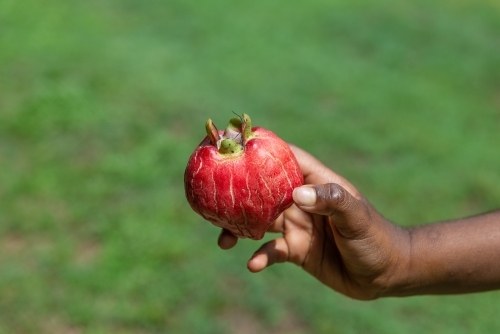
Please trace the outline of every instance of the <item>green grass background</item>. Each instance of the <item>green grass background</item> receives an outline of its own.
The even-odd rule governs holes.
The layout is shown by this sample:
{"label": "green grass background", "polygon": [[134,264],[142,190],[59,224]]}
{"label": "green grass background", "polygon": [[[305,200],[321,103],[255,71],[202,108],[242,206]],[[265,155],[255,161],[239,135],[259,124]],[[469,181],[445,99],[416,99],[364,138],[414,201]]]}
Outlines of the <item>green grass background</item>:
{"label": "green grass background", "polygon": [[223,252],[215,245],[219,230],[192,212],[184,198],[183,173],[188,157],[204,136],[204,121],[210,117],[221,128],[236,113],[248,113],[254,121],[307,150],[354,183],[387,218],[406,226],[471,215],[500,207],[500,4],[492,0],[395,1],[341,0],[283,1],[173,0],[35,1],[0,0],[0,333],[492,333],[500,331],[500,294],[496,292],[460,296],[395,298],[366,302],[353,301],[327,289],[293,265],[276,265],[257,275],[246,271],[246,261],[261,242],[243,240],[232,251]]}

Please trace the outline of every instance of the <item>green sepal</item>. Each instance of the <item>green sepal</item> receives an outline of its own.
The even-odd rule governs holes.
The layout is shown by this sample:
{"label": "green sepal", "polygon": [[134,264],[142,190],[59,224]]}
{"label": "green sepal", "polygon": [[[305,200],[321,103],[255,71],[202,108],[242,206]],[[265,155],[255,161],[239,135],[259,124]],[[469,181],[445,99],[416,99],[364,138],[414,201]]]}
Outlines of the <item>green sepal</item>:
{"label": "green sepal", "polygon": [[226,128],[224,133],[223,138],[231,139],[235,139],[236,140],[239,136],[241,141],[241,138],[242,124],[239,118],[231,118]]}
{"label": "green sepal", "polygon": [[220,139],[218,130],[214,124],[213,123],[211,119],[208,119],[206,123],[206,131],[212,145],[217,146],[217,143],[219,140]]}
{"label": "green sepal", "polygon": [[255,137],[254,133],[252,131],[252,123],[250,118],[247,114],[243,113],[242,118],[243,116],[243,122],[241,128],[241,130],[243,138],[243,144],[244,144],[249,140]]}
{"label": "green sepal", "polygon": [[230,128],[236,131],[240,132],[242,127],[242,123],[240,119],[238,118],[231,118],[228,124],[228,128]]}

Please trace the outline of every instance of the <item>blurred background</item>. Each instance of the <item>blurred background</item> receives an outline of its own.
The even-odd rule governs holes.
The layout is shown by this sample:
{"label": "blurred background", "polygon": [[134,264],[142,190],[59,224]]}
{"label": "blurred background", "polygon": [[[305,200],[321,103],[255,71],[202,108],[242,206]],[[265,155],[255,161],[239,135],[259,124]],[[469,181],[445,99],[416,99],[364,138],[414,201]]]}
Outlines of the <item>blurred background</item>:
{"label": "blurred background", "polygon": [[491,333],[500,331],[500,292],[457,296],[393,298],[368,302],[354,301],[330,291],[293,265],[276,265],[259,274],[248,273],[245,263],[262,242],[243,240],[231,251],[222,251],[215,245],[219,230],[192,212],[184,197],[183,174],[188,157],[205,135],[204,123],[209,116],[222,129],[235,112],[249,114],[255,124],[269,128],[288,141],[306,149],[357,186],[387,218],[401,225],[410,226],[480,213],[500,207],[500,6],[496,0],[395,1],[341,0],[283,1],[174,0],[34,1],[0,0],[0,333],[425,333]]}

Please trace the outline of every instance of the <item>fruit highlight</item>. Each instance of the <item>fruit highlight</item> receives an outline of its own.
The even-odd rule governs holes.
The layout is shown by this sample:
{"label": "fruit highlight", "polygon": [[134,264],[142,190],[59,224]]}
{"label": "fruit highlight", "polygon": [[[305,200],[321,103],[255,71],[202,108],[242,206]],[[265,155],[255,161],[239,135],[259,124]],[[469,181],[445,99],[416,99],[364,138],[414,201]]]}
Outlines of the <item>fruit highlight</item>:
{"label": "fruit highlight", "polygon": [[297,160],[287,144],[274,133],[261,127],[252,127],[250,117],[244,113],[242,118],[232,118],[224,131],[219,131],[210,119],[206,122],[207,135],[191,155],[186,168],[184,178],[186,197],[193,210],[218,227],[225,228],[239,238],[261,239],[272,222],[287,208],[293,204],[292,193],[294,188],[303,184],[303,177]]}

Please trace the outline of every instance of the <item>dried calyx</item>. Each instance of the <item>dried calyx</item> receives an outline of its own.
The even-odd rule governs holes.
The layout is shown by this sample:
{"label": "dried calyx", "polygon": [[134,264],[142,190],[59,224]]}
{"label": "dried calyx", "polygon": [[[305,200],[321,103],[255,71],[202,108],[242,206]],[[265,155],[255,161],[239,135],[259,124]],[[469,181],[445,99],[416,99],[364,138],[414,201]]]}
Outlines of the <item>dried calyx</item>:
{"label": "dried calyx", "polygon": [[250,117],[243,113],[242,119],[236,118],[232,118],[221,137],[215,125],[213,123],[211,119],[208,119],[206,123],[206,131],[212,145],[217,147],[217,148],[221,154],[236,154],[242,152],[246,143],[255,136],[252,130]]}

